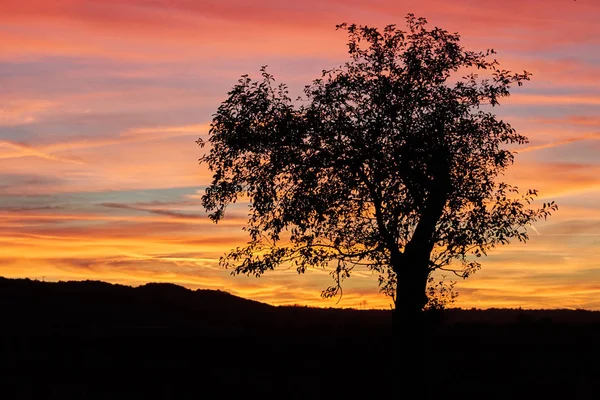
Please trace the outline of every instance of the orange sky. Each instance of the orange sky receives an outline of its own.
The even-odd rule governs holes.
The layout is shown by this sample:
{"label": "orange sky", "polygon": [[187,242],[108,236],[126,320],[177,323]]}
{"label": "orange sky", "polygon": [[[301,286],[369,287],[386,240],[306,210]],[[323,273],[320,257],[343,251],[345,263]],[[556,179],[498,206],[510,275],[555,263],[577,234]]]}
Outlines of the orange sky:
{"label": "orange sky", "polygon": [[[401,23],[408,11],[427,18],[430,24],[461,33],[465,45],[474,50],[495,49],[502,67],[533,72],[532,81],[514,91],[497,112],[532,141],[521,150],[506,179],[523,188],[539,188],[543,201],[556,200],[561,209],[547,222],[538,224],[527,245],[515,244],[492,251],[478,274],[457,283],[459,307],[586,308],[600,310],[600,25],[600,4],[597,0],[495,1],[308,0],[303,2],[226,0],[3,0],[0,17],[0,276],[45,279],[98,279],[135,285],[150,281],[168,281],[194,288],[216,288],[272,304],[337,305],[335,300],[320,300],[320,291],[330,283],[327,271],[316,270],[299,277],[294,270],[277,271],[259,278],[232,277],[215,264],[220,255],[246,240],[241,228],[245,222],[244,206],[236,206],[219,226],[208,222],[198,200],[208,180],[208,170],[196,162],[202,153],[193,141],[206,135],[212,114],[242,73],[257,76],[260,66],[266,64],[279,81],[287,82],[296,94],[324,69],[338,65],[346,58],[345,35],[334,28],[340,22],[378,25]],[[366,271],[358,272],[348,281],[339,307],[389,307],[389,299],[378,293],[375,277]]]}

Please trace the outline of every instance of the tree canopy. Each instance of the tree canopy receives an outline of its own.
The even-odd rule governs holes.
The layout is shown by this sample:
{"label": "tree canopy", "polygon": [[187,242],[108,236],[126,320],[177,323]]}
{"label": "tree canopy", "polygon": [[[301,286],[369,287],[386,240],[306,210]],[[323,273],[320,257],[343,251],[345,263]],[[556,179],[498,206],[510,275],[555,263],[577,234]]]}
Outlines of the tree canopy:
{"label": "tree canopy", "polygon": [[324,297],[339,294],[341,284],[358,265],[378,274],[381,290],[400,303],[411,303],[413,308],[422,308],[426,301],[425,284],[434,270],[448,270],[465,278],[481,267],[478,258],[496,246],[528,239],[526,227],[556,209],[553,202],[535,208],[532,203],[538,193],[533,189],[522,191],[501,180],[504,170],[514,162],[514,147],[527,143],[527,139],[492,112],[502,98],[507,97],[512,86],[530,80],[529,72],[515,73],[500,68],[493,50],[481,52],[466,50],[460,44],[460,35],[438,28],[428,29],[426,20],[409,14],[406,19],[407,31],[390,24],[381,31],[374,27],[342,24],[336,28],[348,32],[349,61],[339,67],[323,71],[322,76],[305,87],[303,96],[293,101],[285,84],[278,84],[263,66],[261,81],[243,75],[213,116],[208,142],[210,149],[200,160],[215,173],[201,201],[213,221],[221,221],[227,206],[241,199],[249,200],[248,245],[230,251],[220,262],[237,274],[260,275],[283,264],[293,265],[300,274],[310,267],[329,267],[335,283],[323,292]]}

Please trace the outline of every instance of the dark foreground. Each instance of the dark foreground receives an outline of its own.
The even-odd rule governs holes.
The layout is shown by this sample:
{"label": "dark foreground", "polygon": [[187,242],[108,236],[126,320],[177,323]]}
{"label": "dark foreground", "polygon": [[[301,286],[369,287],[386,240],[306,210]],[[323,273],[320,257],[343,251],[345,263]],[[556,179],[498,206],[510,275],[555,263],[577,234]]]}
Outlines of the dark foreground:
{"label": "dark foreground", "polygon": [[429,366],[423,373],[425,383],[420,395],[400,392],[395,366],[403,363],[391,358],[390,311],[325,310],[296,307],[274,307],[214,291],[190,291],[178,286],[151,284],[136,289],[98,282],[47,283],[0,278],[0,304],[2,327],[0,338],[0,399],[138,399],[267,398],[296,399],[387,398],[570,399],[600,399],[600,313],[583,311],[449,310],[443,323],[433,323],[426,359]]}

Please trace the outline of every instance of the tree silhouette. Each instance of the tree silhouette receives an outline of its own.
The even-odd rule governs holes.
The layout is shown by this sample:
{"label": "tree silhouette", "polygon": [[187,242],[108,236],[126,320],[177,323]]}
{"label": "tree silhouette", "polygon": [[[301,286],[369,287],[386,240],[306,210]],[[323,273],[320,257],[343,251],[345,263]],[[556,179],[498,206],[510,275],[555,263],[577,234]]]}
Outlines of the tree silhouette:
{"label": "tree silhouette", "polygon": [[419,336],[417,326],[427,299],[427,282],[434,270],[447,270],[465,278],[481,267],[477,259],[496,246],[509,243],[510,239],[528,240],[526,226],[557,209],[553,201],[538,208],[530,206],[538,192],[530,189],[521,194],[518,189],[498,179],[515,158],[509,146],[527,143],[527,139],[491,111],[514,85],[529,80],[530,73],[514,73],[500,68],[493,51],[479,52],[465,50],[459,43],[460,37],[439,28],[427,29],[426,19],[407,15],[407,32],[391,24],[381,31],[372,27],[342,24],[336,28],[347,31],[350,60],[338,68],[323,71],[322,77],[304,88],[304,96],[293,102],[285,84],[275,84],[273,76],[262,67],[262,81],[254,81],[244,74],[214,115],[209,134],[210,151],[200,159],[215,174],[201,201],[213,221],[222,220],[226,206],[244,197],[250,201],[247,230],[251,239],[247,246],[233,250],[221,259],[221,264],[237,274],[260,275],[283,264],[292,265],[302,274],[308,267],[331,267],[334,284],[322,292],[326,297],[339,295],[342,281],[350,276],[354,268],[361,266],[378,274],[381,290],[395,300],[394,325],[400,334]]}

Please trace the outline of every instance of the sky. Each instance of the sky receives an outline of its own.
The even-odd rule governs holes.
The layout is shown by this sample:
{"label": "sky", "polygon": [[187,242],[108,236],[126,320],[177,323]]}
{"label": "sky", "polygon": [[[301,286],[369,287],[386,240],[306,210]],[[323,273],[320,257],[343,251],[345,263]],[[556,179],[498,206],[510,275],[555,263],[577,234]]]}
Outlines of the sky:
{"label": "sky", "polygon": [[234,277],[218,266],[218,258],[227,251],[246,242],[244,209],[235,210],[217,225],[209,221],[199,202],[211,175],[198,161],[204,152],[194,142],[200,137],[206,139],[212,115],[242,73],[258,78],[262,64],[298,96],[302,87],[320,76],[321,71],[347,61],[346,36],[334,26],[344,22],[382,27],[389,24],[403,25],[407,12],[427,18],[429,25],[460,33],[465,47],[472,50],[495,49],[502,68],[533,73],[531,82],[515,89],[495,112],[528,138],[505,178],[520,188],[538,188],[541,202],[555,200],[561,208],[547,221],[536,224],[527,245],[516,243],[491,251],[477,274],[456,283],[458,307],[582,308],[600,310],[600,23],[600,3],[596,0],[414,0],[138,0],[3,0],[0,10],[0,276],[51,281],[92,279],[131,285],[168,281],[192,288],[218,289],[275,305],[294,304],[329,307],[390,308],[390,299],[378,292],[376,275],[359,270],[346,283],[342,300],[322,300],[319,292],[331,283],[327,270],[312,270],[301,276],[292,269],[275,271],[260,278]]}

